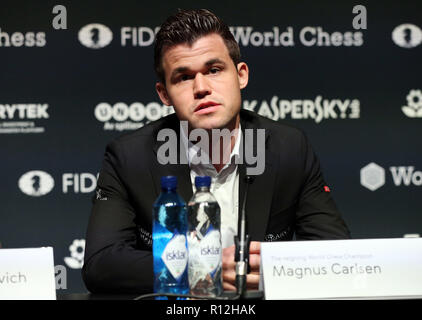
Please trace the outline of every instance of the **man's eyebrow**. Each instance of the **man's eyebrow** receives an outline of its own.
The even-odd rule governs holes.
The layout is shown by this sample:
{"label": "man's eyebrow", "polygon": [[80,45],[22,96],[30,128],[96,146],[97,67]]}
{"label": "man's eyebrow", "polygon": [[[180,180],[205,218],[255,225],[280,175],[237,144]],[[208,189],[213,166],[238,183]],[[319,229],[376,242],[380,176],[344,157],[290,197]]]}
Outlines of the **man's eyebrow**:
{"label": "man's eyebrow", "polygon": [[[174,78],[177,74],[182,73],[183,73],[189,70],[189,67],[183,66],[182,66],[173,70],[172,75],[171,73],[171,78]],[[204,65],[208,67],[217,63],[219,63],[225,65],[227,64],[219,58],[214,58],[205,62]]]}
{"label": "man's eyebrow", "polygon": [[221,60],[218,58],[213,58],[215,59],[211,59],[206,62],[205,65],[208,66],[218,63],[225,65],[225,62]]}

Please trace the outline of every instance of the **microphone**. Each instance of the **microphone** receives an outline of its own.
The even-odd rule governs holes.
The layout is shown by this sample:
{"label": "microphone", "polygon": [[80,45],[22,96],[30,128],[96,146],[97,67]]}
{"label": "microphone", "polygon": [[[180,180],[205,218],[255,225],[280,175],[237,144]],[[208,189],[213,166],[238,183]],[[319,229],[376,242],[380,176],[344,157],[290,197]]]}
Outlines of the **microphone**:
{"label": "microphone", "polygon": [[240,231],[237,236],[234,237],[235,247],[236,274],[235,283],[237,293],[241,298],[245,298],[246,292],[246,280],[247,274],[250,270],[249,263],[249,248],[251,239],[246,230],[246,203],[250,184],[252,184],[253,180],[252,176],[247,175],[245,178],[246,187],[244,196],[243,201],[240,220]]}

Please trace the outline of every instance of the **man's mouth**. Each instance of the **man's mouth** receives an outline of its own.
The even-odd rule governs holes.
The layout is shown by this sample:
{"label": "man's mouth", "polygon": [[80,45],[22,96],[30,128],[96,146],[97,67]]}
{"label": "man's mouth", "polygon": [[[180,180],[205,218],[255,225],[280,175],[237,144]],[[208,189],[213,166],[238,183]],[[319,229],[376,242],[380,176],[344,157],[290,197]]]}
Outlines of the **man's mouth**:
{"label": "man's mouth", "polygon": [[194,113],[201,114],[209,113],[215,111],[220,105],[221,104],[211,101],[207,102],[205,102],[200,104],[195,108]]}

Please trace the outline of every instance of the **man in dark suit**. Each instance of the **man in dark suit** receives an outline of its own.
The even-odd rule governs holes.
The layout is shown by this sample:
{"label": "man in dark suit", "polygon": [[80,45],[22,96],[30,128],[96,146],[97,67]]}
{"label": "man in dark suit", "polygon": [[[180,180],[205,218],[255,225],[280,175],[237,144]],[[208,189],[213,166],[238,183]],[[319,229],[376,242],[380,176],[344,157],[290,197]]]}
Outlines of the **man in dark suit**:
{"label": "man in dark suit", "polygon": [[[227,129],[231,132],[264,129],[265,133],[262,150],[252,143],[253,151],[261,150],[260,159],[265,159],[265,169],[263,173],[255,176],[250,187],[246,210],[248,218],[248,232],[253,240],[250,247],[250,273],[247,277],[248,288],[256,289],[259,281],[260,241],[272,241],[316,239],[344,239],[350,237],[350,233],[335,205],[321,173],[319,162],[304,134],[300,130],[278,123],[241,109],[241,99],[240,90],[247,86],[249,73],[248,66],[240,60],[239,47],[226,25],[212,13],[206,10],[181,11],[165,21],[156,37],[155,48],[155,66],[159,81],[156,85],[156,89],[163,103],[174,107],[175,113],[150,124],[134,132],[113,140],[107,147],[99,178],[86,238],[85,262],[82,273],[87,288],[92,292],[151,292],[153,280],[152,255],[151,249],[152,209],[153,203],[160,193],[160,177],[166,175],[178,176],[178,193],[187,201],[191,198],[193,177],[208,171],[220,189],[216,191],[216,197],[222,207],[222,228],[227,226],[226,238],[230,239],[237,232],[238,204],[244,195],[247,164],[234,162],[224,154],[232,154],[241,146],[244,153],[250,146],[240,133],[232,135],[228,142],[220,145],[219,160],[211,165],[175,164],[162,165],[158,158],[159,148],[164,144],[156,138],[162,129],[172,129],[181,139],[180,122],[188,121],[188,133],[195,129],[203,129],[210,133],[214,129]],[[229,241],[223,251],[223,284],[225,290],[234,290],[235,275],[234,246]],[[177,148],[178,155],[186,155],[194,148],[191,142],[185,149],[181,143]],[[216,144],[209,142],[209,154]]]}

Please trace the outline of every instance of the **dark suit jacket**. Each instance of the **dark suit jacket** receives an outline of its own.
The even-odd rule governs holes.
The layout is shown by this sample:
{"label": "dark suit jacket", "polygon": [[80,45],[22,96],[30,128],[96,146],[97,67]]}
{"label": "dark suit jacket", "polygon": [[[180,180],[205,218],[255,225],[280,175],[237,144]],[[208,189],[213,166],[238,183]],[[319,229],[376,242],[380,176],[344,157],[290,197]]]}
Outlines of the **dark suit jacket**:
{"label": "dark suit jacket", "polygon": [[[174,113],[131,133],[113,140],[107,147],[93,202],[93,206],[86,237],[85,261],[82,272],[85,284],[91,292],[151,292],[153,281],[152,254],[151,250],[152,210],[153,204],[160,192],[160,177],[166,175],[173,175],[178,177],[178,192],[187,202],[192,196],[192,188],[189,165],[160,165],[157,160],[157,151],[159,147],[156,137],[159,129],[170,128],[179,133],[179,121]],[[350,234],[329,192],[324,189],[325,184],[320,168],[319,162],[304,134],[299,130],[262,117],[252,112],[241,110],[241,130],[264,128],[266,133],[265,158],[265,170],[263,174],[255,177],[250,187],[246,209],[248,221],[248,231],[253,241],[276,241],[291,240],[295,236],[297,240],[338,239],[350,238]],[[244,196],[246,165],[239,165],[239,205]]]}

